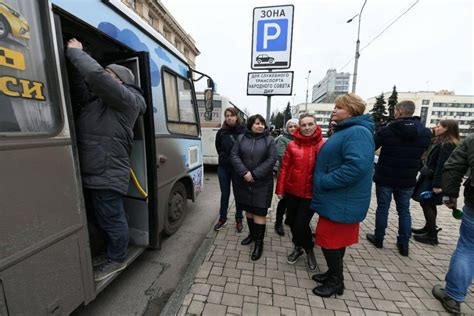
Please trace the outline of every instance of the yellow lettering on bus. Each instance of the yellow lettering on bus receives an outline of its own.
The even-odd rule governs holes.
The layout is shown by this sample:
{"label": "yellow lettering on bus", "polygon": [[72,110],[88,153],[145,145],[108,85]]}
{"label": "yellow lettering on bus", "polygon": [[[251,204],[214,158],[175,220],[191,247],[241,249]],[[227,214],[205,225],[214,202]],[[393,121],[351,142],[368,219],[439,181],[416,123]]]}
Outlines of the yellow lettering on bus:
{"label": "yellow lettering on bus", "polygon": [[7,96],[14,97],[19,97],[20,95],[21,94],[17,91],[11,90],[10,86],[9,88],[9,83],[15,85],[17,85],[17,79],[13,77],[3,76],[5,77],[0,77],[0,92]]}
{"label": "yellow lettering on bus", "polygon": [[[21,79],[20,78],[20,82],[22,85],[23,91],[21,96],[24,98],[40,100],[45,100],[45,98],[43,92],[43,83]],[[36,95],[35,96],[34,98],[32,94]]]}

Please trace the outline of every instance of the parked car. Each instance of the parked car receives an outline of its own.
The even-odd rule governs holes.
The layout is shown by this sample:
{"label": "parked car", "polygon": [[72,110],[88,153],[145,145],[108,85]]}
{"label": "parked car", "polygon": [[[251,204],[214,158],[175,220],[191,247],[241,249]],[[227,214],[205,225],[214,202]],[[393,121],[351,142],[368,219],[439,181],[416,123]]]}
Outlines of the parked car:
{"label": "parked car", "polygon": [[265,54],[261,54],[256,57],[256,60],[258,64],[263,63],[267,63],[272,64],[274,62],[274,58],[269,56]]}

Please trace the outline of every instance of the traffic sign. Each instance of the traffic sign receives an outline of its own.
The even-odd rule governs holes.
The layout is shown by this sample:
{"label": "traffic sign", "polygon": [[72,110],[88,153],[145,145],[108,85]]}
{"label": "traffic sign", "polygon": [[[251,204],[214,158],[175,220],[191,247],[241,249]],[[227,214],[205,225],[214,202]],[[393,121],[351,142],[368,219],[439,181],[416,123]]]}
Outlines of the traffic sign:
{"label": "traffic sign", "polygon": [[268,96],[275,95],[292,95],[293,71],[281,71],[279,72],[254,72],[248,73],[247,90],[247,95],[264,95]]}
{"label": "traffic sign", "polygon": [[286,69],[290,68],[291,62],[291,53],[293,26],[294,5],[282,5],[280,6],[260,7],[254,8],[253,17],[252,51],[251,58],[251,69]]}

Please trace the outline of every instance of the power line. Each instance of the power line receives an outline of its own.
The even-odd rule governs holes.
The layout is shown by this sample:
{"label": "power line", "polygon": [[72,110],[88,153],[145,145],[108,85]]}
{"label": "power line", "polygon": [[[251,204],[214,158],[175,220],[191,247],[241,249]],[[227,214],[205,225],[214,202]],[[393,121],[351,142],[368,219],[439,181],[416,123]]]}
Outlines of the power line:
{"label": "power line", "polygon": [[[395,18],[391,23],[387,26],[377,35],[368,42],[368,44],[363,47],[360,51],[361,52],[366,48],[379,37],[389,28],[403,16],[415,6],[419,1],[420,0],[417,0],[412,4]],[[339,71],[341,71],[347,67],[354,59],[355,57],[350,58]]]}

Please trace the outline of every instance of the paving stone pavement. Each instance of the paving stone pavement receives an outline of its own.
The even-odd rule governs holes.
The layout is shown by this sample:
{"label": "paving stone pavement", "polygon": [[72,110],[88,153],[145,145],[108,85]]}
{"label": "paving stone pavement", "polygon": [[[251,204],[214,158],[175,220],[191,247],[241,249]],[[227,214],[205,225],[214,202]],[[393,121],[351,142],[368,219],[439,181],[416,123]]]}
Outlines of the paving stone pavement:
{"label": "paving stone pavement", "polygon": [[[190,287],[178,311],[178,315],[347,315],[449,315],[438,301],[431,296],[431,289],[436,284],[444,284],[444,277],[448,267],[450,258],[457,241],[460,221],[454,219],[448,209],[443,206],[438,208],[438,225],[443,228],[439,235],[440,242],[438,246],[424,245],[411,240],[409,258],[399,256],[396,246],[396,238],[398,227],[398,218],[393,201],[390,211],[389,223],[383,249],[378,249],[371,245],[365,238],[366,233],[373,232],[376,206],[375,193],[373,190],[371,204],[367,218],[360,225],[359,243],[348,248],[344,260],[345,291],[343,295],[336,298],[319,298],[310,291],[317,284],[310,278],[313,273],[307,272],[304,255],[295,265],[288,264],[286,259],[293,247],[289,234],[289,228],[285,226],[286,235],[280,238],[273,229],[277,199],[275,195],[273,207],[269,210],[263,257],[257,261],[251,261],[250,256],[252,246],[241,246],[239,242],[247,236],[248,232],[246,226],[242,233],[236,233],[234,217],[235,208],[233,202],[229,214],[228,225],[220,231],[215,233],[215,238]],[[414,227],[421,227],[424,223],[423,213],[418,203],[412,201],[411,210]],[[466,315],[474,315],[474,297],[472,287],[461,310]],[[325,261],[320,248],[315,248],[319,271],[326,271]],[[316,214],[311,223],[314,230],[317,219]]]}

